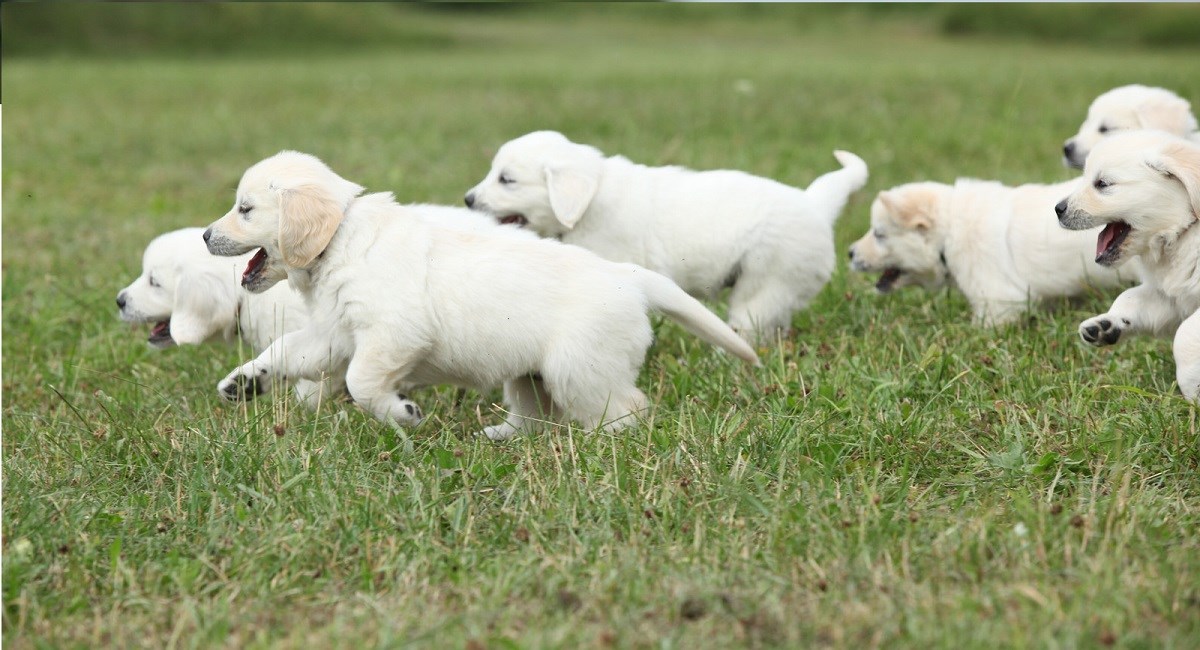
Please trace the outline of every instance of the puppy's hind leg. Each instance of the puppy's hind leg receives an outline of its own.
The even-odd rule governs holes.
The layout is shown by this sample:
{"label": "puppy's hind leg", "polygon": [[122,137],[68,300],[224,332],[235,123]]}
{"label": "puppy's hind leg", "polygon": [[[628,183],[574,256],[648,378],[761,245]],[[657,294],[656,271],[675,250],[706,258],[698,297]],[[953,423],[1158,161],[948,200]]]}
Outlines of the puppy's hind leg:
{"label": "puppy's hind leg", "polygon": [[609,431],[618,431],[633,423],[636,416],[646,409],[646,397],[634,384],[635,374],[618,382],[609,381],[596,373],[589,373],[585,377],[577,368],[575,373],[562,376],[547,376],[546,381],[549,386],[556,406],[572,419],[576,420],[588,430],[602,429]]}
{"label": "puppy's hind leg", "polygon": [[741,273],[734,284],[730,297],[728,323],[751,344],[768,344],[790,332],[792,315],[809,304],[831,279],[836,260],[832,244],[832,232],[798,232],[790,219],[778,219],[762,233],[758,242],[741,260]]}
{"label": "puppy's hind leg", "polygon": [[368,341],[357,348],[346,372],[346,384],[351,397],[363,408],[370,412],[378,419],[394,426],[417,426],[423,419],[423,413],[417,404],[396,390],[416,362],[418,355],[390,349],[386,346]]}
{"label": "puppy's hind leg", "polygon": [[475,434],[496,441],[506,440],[535,427],[538,420],[555,420],[560,415],[555,408],[549,392],[543,381],[531,374],[507,381],[504,386],[504,402],[508,412],[506,420],[501,424],[489,426]]}
{"label": "puppy's hind leg", "polygon": [[590,417],[582,412],[578,418],[585,428],[591,430],[602,429],[611,432],[619,431],[635,423],[636,417],[645,411],[647,407],[647,400],[643,392],[632,386],[610,393],[608,403],[601,409],[592,412],[595,414]]}
{"label": "puppy's hind leg", "polygon": [[785,282],[781,278],[744,273],[735,285],[730,297],[728,322],[731,328],[753,345],[768,345],[790,332],[792,314],[805,306],[825,283],[816,283],[815,290]]}

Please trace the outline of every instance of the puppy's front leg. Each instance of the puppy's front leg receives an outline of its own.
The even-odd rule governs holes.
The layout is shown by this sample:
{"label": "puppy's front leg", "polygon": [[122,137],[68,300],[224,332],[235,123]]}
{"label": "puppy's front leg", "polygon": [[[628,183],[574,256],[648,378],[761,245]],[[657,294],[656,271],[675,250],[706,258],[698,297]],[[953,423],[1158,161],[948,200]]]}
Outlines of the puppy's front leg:
{"label": "puppy's front leg", "polygon": [[1160,334],[1173,332],[1179,325],[1180,317],[1171,299],[1154,287],[1140,284],[1121,293],[1106,313],[1087,319],[1080,324],[1079,333],[1084,342],[1097,346],[1105,346],[1117,343],[1124,333],[1141,333]]}
{"label": "puppy's front leg", "polygon": [[373,337],[368,331],[358,335],[359,345],[355,351],[346,373],[346,386],[354,401],[382,421],[399,426],[416,426],[423,420],[423,414],[419,406],[397,390],[419,360],[420,352],[413,350],[399,350],[392,347],[394,343],[387,332]]}
{"label": "puppy's front leg", "polygon": [[246,401],[271,391],[275,382],[286,382],[290,379],[319,379],[323,372],[327,373],[339,365],[338,354],[330,342],[332,338],[324,332],[308,328],[284,335],[275,341],[256,358],[244,364],[232,372],[218,384],[218,393],[224,398],[231,401]]}
{"label": "puppy's front leg", "polygon": [[1176,366],[1177,382],[1185,398],[1194,403],[1200,404],[1200,310],[1183,321],[1176,332],[1173,344],[1173,349]]}

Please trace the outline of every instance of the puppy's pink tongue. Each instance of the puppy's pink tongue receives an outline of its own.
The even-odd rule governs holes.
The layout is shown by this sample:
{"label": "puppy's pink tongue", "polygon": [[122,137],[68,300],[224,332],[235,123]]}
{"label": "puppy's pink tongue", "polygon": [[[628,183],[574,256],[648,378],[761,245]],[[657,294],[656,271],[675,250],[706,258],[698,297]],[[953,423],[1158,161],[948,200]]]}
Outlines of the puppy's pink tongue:
{"label": "puppy's pink tongue", "polygon": [[1128,226],[1122,222],[1111,222],[1106,225],[1098,235],[1096,251],[1096,256],[1100,258],[1128,228]]}
{"label": "puppy's pink tongue", "polygon": [[254,256],[252,257],[243,273],[242,279],[243,283],[260,268],[267,259],[267,254],[264,248],[260,248]]}

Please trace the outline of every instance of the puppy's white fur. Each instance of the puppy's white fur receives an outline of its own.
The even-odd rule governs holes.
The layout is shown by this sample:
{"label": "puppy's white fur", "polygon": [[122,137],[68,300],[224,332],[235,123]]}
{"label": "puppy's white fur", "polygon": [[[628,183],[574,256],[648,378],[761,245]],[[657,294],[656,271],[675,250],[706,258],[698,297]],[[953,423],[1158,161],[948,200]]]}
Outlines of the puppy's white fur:
{"label": "puppy's white fur", "polygon": [[1062,226],[1074,229],[1104,226],[1096,241],[1097,260],[1116,268],[1136,257],[1142,265],[1142,284],[1120,294],[1107,313],[1086,320],[1079,326],[1082,339],[1094,345],[1111,345],[1127,333],[1173,334],[1178,383],[1184,395],[1193,402],[1200,402],[1200,223],[1200,146],[1166,132],[1136,131],[1105,138],[1088,156],[1084,170],[1084,182],[1056,207]]}
{"label": "puppy's white fur", "polygon": [[757,361],[753,350],[714,315],[663,276],[629,264],[616,264],[576,247],[495,228],[473,232],[428,222],[384,193],[359,196],[363,188],[338,176],[314,156],[284,151],[249,168],[241,180],[234,209],[213,224],[205,236],[212,253],[235,256],[261,246],[244,284],[258,292],[272,285],[275,271],[282,270],[304,297],[313,317],[306,328],[282,337],[256,359],[233,371],[217,388],[224,397],[238,400],[268,389],[275,378],[311,377],[321,372],[345,368],[348,388],[355,401],[383,421],[401,425],[419,423],[420,412],[396,391],[415,385],[447,383],[486,388],[502,383],[509,416],[505,422],[480,432],[495,440],[509,437],[541,418],[571,418],[589,427],[621,428],[644,407],[644,396],[634,384],[652,335],[646,308],[661,309],[694,333],[748,361]]}
{"label": "puppy's white fur", "polygon": [[558,237],[564,242],[581,246],[613,261],[632,262],[666,275],[694,296],[710,296],[731,285],[728,323],[751,341],[789,328],[793,312],[804,307],[827,283],[835,265],[832,228],[850,194],[865,185],[868,173],[866,164],[851,152],[834,152],[844,168],[819,177],[806,191],[734,170],[698,172],[678,167],[648,167],[619,156],[607,157],[591,146],[574,143],[558,132],[539,130],[506,143],[499,150],[486,177],[466,194],[468,206],[491,213],[503,222],[522,222],[543,237]]}
{"label": "puppy's white fur", "polygon": [[881,292],[914,284],[931,290],[949,282],[963,293],[972,306],[974,322],[980,325],[998,325],[1010,322],[1039,300],[1077,295],[1089,287],[1113,287],[1130,283],[1132,273],[1123,278],[1117,272],[1094,263],[1092,249],[1096,231],[1076,233],[1059,228],[1052,217],[1055,203],[1082,182],[1078,179],[1054,185],[1030,184],[1012,187],[991,181],[959,179],[954,185],[926,181],[903,185],[880,193],[871,206],[872,229],[850,247],[851,267],[857,271],[882,273],[876,288]]}
{"label": "puppy's white fur", "polygon": [[1098,96],[1089,107],[1087,116],[1076,135],[1065,141],[1063,149],[1063,163],[1069,167],[1082,168],[1089,153],[1102,138],[1124,131],[1147,129],[1160,130],[1200,142],[1197,121],[1187,100],[1166,89],[1135,84],[1115,88]]}

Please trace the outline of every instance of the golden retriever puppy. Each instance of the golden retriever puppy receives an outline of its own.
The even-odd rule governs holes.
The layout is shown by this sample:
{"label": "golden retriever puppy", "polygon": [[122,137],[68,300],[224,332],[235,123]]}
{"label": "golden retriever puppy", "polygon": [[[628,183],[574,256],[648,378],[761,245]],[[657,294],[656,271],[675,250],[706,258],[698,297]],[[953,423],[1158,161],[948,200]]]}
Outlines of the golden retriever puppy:
{"label": "golden retriever puppy", "polygon": [[1125,333],[1173,334],[1177,379],[1185,398],[1200,403],[1200,211],[1200,145],[1161,131],[1135,131],[1110,137],[1095,145],[1084,166],[1084,182],[1055,207],[1060,223],[1068,229],[1091,229],[1102,225],[1095,244],[1096,262],[1108,267],[1121,267],[1136,257],[1141,263],[1142,284],[1121,294],[1106,313],[1083,321],[1078,331],[1085,342],[1099,346],[1115,344]]}
{"label": "golden retriever puppy", "polygon": [[[255,251],[241,284],[253,293],[268,290],[284,273],[304,297],[312,315],[307,327],[281,337],[257,358],[232,371],[217,387],[226,399],[241,400],[269,390],[273,382],[344,371],[352,399],[382,421],[395,425],[416,425],[422,420],[420,410],[397,392],[414,386],[446,383],[486,389],[503,383],[508,420],[479,432],[492,439],[505,439],[545,418],[572,419],[592,428],[620,429],[645,407],[645,396],[634,385],[652,336],[647,309],[656,309],[672,317],[692,333],[754,364],[756,353],[722,321],[664,276],[634,265],[607,261],[581,248],[495,227],[471,232],[424,220],[410,207],[397,204],[388,192],[359,196],[364,188],[337,175],[316,157],[296,152],[283,152],[251,166],[240,180],[233,208],[203,234],[211,253],[230,256]],[[479,218],[483,216],[460,207],[459,212]]]}
{"label": "golden retriever puppy", "polygon": [[1076,135],[1068,139],[1063,145],[1064,165],[1082,169],[1089,153],[1101,139],[1113,134],[1130,130],[1151,129],[1164,131],[1200,142],[1200,132],[1188,101],[1166,89],[1135,84],[1115,88],[1098,96],[1089,107],[1087,116]]}
{"label": "golden retriever puppy", "polygon": [[1052,185],[1029,184],[1013,187],[990,181],[960,179],[952,185],[933,182],[909,183],[880,193],[871,206],[872,229],[849,248],[852,270],[881,273],[876,289],[882,293],[913,284],[932,290],[948,283],[960,290],[972,306],[974,323],[987,326],[1009,323],[1039,300],[1077,295],[1090,287],[1115,287],[1130,280],[1092,261],[1093,234],[1062,231],[1050,217],[1056,201],[1081,183],[1080,179]]}
{"label": "golden retriever puppy", "polygon": [[606,156],[594,147],[570,141],[558,131],[537,131],[509,141],[499,149],[485,178],[464,195],[467,206],[493,214],[499,221],[520,223],[541,235],[585,248],[613,261],[634,263],[667,276],[694,296],[711,296],[730,287],[728,323],[751,342],[773,339],[790,328],[793,312],[805,307],[829,281],[836,263],[832,229],[850,195],[867,183],[868,167],[857,155],[843,151],[833,152],[842,167],[817,177],[805,190],[735,170],[696,171],[675,166],[655,167],[637,164],[621,156]]}
{"label": "golden retriever puppy", "polygon": [[[186,228],[159,235],[145,248],[141,275],[117,294],[116,301],[121,319],[131,323],[154,323],[147,342],[153,347],[163,349],[177,345],[192,345],[218,340],[230,341],[239,338],[258,354],[284,333],[299,329],[308,321],[308,314],[299,295],[283,281],[262,294],[253,294],[239,287],[241,271],[249,260],[249,255],[236,258],[217,257],[209,253],[202,238],[203,228]],[[298,381],[293,388],[301,402],[315,408],[320,401],[344,393],[344,381],[328,377],[324,382]]]}

